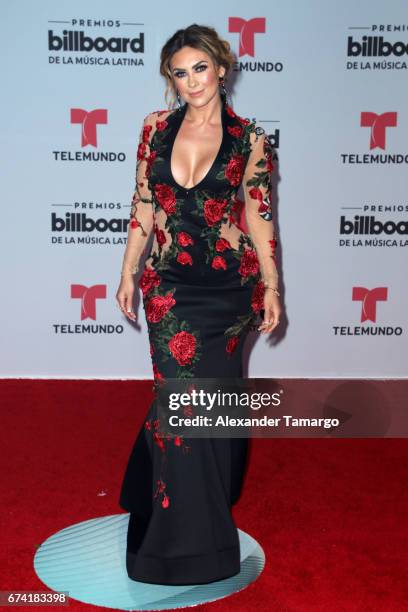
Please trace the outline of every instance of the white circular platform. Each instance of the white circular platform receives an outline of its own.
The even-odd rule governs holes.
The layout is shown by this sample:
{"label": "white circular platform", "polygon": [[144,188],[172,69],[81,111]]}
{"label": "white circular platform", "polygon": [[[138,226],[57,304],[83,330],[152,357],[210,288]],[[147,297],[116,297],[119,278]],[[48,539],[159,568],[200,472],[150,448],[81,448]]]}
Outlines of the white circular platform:
{"label": "white circular platform", "polygon": [[241,556],[241,572],[235,576],[204,585],[171,586],[150,584],[134,581],[127,576],[125,560],[127,531],[129,514],[120,514],[87,520],[63,529],[49,537],[38,548],[34,557],[34,568],[40,580],[52,590],[68,592],[69,597],[85,603],[122,610],[166,610],[189,606],[193,606],[220,599],[243,589],[258,578],[265,566],[265,555],[257,541],[239,529]]}

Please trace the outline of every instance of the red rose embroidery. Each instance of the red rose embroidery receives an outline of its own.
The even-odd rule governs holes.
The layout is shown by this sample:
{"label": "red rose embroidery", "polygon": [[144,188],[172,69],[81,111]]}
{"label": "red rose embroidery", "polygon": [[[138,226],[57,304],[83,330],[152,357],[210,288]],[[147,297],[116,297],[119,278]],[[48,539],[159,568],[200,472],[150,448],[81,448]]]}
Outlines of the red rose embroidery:
{"label": "red rose embroidery", "polygon": [[170,340],[168,344],[171,353],[178,363],[179,365],[183,366],[191,363],[196,351],[196,339],[193,334],[185,331],[181,331],[174,335]]}
{"label": "red rose embroidery", "polygon": [[227,269],[227,265],[225,259],[221,256],[215,256],[212,261],[212,268],[217,270],[222,269],[226,270]]}
{"label": "red rose embroidery", "polygon": [[143,128],[143,134],[142,139],[143,143],[148,143],[149,141],[149,136],[152,129],[152,126],[150,125],[144,125]]}
{"label": "red rose embroidery", "polygon": [[164,245],[166,242],[166,236],[163,230],[160,229],[159,230],[157,225],[156,224],[154,229],[156,237],[156,238],[159,245],[160,246]]}
{"label": "red rose embroidery", "polygon": [[227,126],[227,129],[229,133],[233,136],[237,138],[239,138],[242,136],[243,132],[243,127],[241,126]]}
{"label": "red rose embroidery", "polygon": [[169,123],[165,120],[161,121],[156,121],[156,127],[158,131],[162,131],[165,130],[168,124]]}
{"label": "red rose embroidery", "polygon": [[161,501],[163,509],[164,508],[168,508],[170,503],[169,498],[170,497],[166,494],[164,494],[163,496],[162,503]]}
{"label": "red rose embroidery", "polygon": [[157,295],[152,297],[147,304],[146,315],[149,322],[156,323],[162,320],[163,318],[176,302],[173,297],[173,293],[170,293],[165,296]]}
{"label": "red rose embroidery", "polygon": [[245,159],[243,155],[239,154],[235,154],[230,160],[227,165],[225,169],[225,176],[232,186],[238,186],[241,182],[244,170]]}
{"label": "red rose embroidery", "polygon": [[235,335],[236,336],[232,336],[228,341],[226,347],[226,351],[231,354],[234,352],[237,346],[239,341],[239,337]]}
{"label": "red rose embroidery", "polygon": [[244,233],[246,231],[239,222],[242,212],[244,206],[244,202],[236,196],[232,199],[232,204],[229,215],[229,222],[234,225]]}
{"label": "red rose embroidery", "polygon": [[251,307],[255,313],[261,312],[259,311],[264,308],[264,302],[265,288],[263,282],[259,281],[255,286],[252,293],[251,300]]}
{"label": "red rose embroidery", "polygon": [[145,142],[140,142],[142,143],[139,143],[137,151],[137,160],[139,160],[139,161],[145,158],[146,152],[147,147]]}
{"label": "red rose embroidery", "polygon": [[223,216],[227,203],[226,199],[221,200],[215,199],[209,199],[204,202],[204,214],[206,221],[209,226],[212,226],[221,220]]}
{"label": "red rose embroidery", "polygon": [[154,362],[153,367],[153,369],[154,379],[159,382],[163,382],[164,380],[164,379],[163,375],[159,372],[156,364]]}
{"label": "red rose embroidery", "polygon": [[166,213],[167,214],[173,214],[176,210],[176,200],[175,195],[171,187],[165,184],[156,184],[154,188],[157,200]]}
{"label": "red rose embroidery", "polygon": [[152,150],[146,160],[146,176],[147,178],[150,177],[151,173],[151,169],[154,161],[157,155],[157,152]]}
{"label": "red rose embroidery", "polygon": [[177,239],[179,244],[183,247],[184,247],[195,244],[191,236],[186,232],[182,231],[177,234]]}
{"label": "red rose embroidery", "polygon": [[223,238],[221,238],[217,240],[215,246],[215,250],[218,252],[222,252],[228,249],[232,248],[230,243],[227,239]]}
{"label": "red rose embroidery", "polygon": [[143,273],[139,280],[139,288],[141,289],[144,296],[151,291],[152,288],[160,285],[161,280],[158,274],[153,270],[146,267]]}
{"label": "red rose embroidery", "polygon": [[162,499],[161,504],[163,508],[168,508],[170,503],[170,499],[168,495],[165,493],[166,485],[164,481],[163,481],[161,477],[157,482],[157,486],[154,495],[155,498],[162,494]]}
{"label": "red rose embroidery", "polygon": [[133,218],[130,223],[131,228],[134,229],[135,229],[140,226],[140,224],[137,220]]}
{"label": "red rose embroidery", "polygon": [[181,436],[175,436],[174,440],[174,444],[177,446],[181,446],[182,441],[180,437]]}
{"label": "red rose embroidery", "polygon": [[157,481],[157,485],[156,494],[161,493],[163,493],[166,487],[166,485],[162,479],[160,479]]}
{"label": "red rose embroidery", "polygon": [[226,103],[225,108],[229,116],[234,117],[236,117],[236,115],[232,108],[228,103],[227,105]]}
{"label": "red rose embroidery", "polygon": [[263,195],[262,191],[258,188],[256,187],[254,187],[249,190],[249,194],[252,199],[255,199],[261,202],[263,201]]}
{"label": "red rose embroidery", "polygon": [[156,431],[154,432],[153,433],[153,439],[154,441],[158,446],[163,453],[165,450],[165,446],[161,435]]}
{"label": "red rose embroidery", "polygon": [[245,249],[240,261],[240,266],[238,270],[239,274],[244,277],[248,277],[250,275],[256,275],[259,271],[259,262],[257,256],[256,251],[252,249]]}
{"label": "red rose embroidery", "polygon": [[179,253],[177,257],[177,261],[183,265],[191,265],[194,263],[190,254],[184,251],[183,251]]}

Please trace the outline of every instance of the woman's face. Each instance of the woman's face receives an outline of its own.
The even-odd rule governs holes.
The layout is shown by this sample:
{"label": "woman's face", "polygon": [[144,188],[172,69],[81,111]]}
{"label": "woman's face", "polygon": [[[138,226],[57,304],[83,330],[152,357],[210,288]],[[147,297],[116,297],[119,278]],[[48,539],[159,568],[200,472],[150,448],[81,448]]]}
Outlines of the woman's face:
{"label": "woman's face", "polygon": [[192,106],[200,107],[205,105],[218,94],[219,78],[225,74],[225,68],[221,66],[217,68],[208,54],[200,50],[188,46],[184,46],[172,56],[170,63],[170,68],[175,88],[183,99]]}

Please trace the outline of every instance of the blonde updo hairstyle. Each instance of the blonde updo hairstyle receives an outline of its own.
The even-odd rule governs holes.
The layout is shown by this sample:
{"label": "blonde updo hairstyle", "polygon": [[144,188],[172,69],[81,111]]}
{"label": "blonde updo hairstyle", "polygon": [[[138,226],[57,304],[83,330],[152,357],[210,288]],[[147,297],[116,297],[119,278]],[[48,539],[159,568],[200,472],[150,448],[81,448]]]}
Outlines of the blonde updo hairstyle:
{"label": "blonde updo hairstyle", "polygon": [[225,70],[224,80],[227,81],[227,76],[235,59],[231,51],[230,45],[228,41],[221,39],[215,29],[211,27],[193,24],[186,28],[177,30],[167,41],[163,47],[160,56],[160,73],[166,80],[165,100],[170,110],[175,107],[177,100],[177,93],[174,84],[170,67],[170,62],[173,55],[183,47],[186,46],[201,50],[209,55],[214,63],[216,68],[223,66]]}

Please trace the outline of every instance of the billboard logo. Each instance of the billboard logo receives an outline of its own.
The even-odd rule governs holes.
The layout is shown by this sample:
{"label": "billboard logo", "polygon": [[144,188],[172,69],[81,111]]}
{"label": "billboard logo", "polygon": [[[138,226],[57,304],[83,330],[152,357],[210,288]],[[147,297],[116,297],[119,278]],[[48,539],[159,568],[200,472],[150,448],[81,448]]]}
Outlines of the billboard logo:
{"label": "billboard logo", "polygon": [[[405,22],[399,24],[394,22],[392,26],[381,23],[373,23],[364,25],[350,25],[347,30],[354,30],[353,35],[348,35],[346,43],[346,52],[347,56],[346,65],[347,70],[361,70],[372,74],[373,79],[376,71],[406,70],[407,66],[408,46],[406,39],[407,26]],[[401,38],[400,39],[390,40],[393,36]],[[381,34],[387,31],[386,38]]]}
{"label": "billboard logo", "polygon": [[101,53],[108,51],[112,53],[144,53],[144,33],[140,33],[139,37],[132,38],[115,36],[108,38],[102,36],[98,36],[94,38],[88,35],[84,31],[72,30],[63,30],[62,36],[55,34],[53,30],[48,30],[48,47],[49,51],[60,51],[81,52],[88,53],[93,51]]}
{"label": "billboard logo", "polygon": [[391,220],[383,221],[376,219],[374,215],[355,215],[353,220],[346,219],[346,218],[343,214],[340,219],[340,235],[378,235],[382,233],[389,235],[397,234],[402,235],[408,235],[408,221],[404,220],[397,222]]}
{"label": "billboard logo", "polygon": [[349,36],[347,42],[347,53],[348,57],[389,57],[393,55],[397,57],[401,57],[408,54],[408,45],[402,41],[393,42],[385,41],[382,36],[369,36],[363,35],[361,41],[354,40],[352,36]]}

